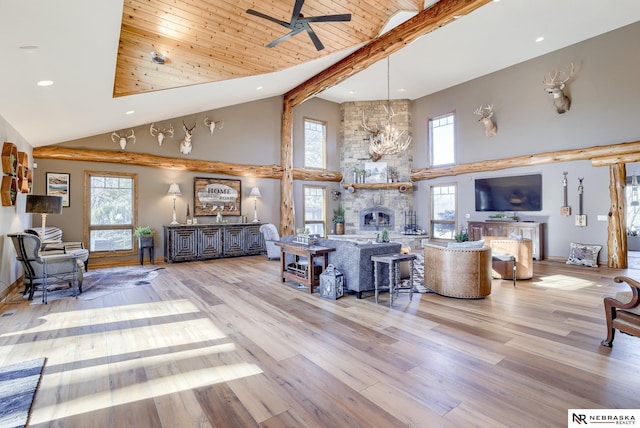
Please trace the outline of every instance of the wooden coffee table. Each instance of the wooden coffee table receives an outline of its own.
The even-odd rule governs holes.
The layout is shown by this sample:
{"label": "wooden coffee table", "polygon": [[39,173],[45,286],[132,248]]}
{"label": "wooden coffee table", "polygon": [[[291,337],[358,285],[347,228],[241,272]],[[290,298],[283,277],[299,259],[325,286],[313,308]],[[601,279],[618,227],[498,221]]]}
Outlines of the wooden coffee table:
{"label": "wooden coffee table", "polygon": [[[336,250],[335,248],[312,245],[307,245],[280,241],[274,243],[281,248],[281,274],[282,282],[288,280],[302,284],[307,286],[310,294],[312,294],[314,286],[319,285],[319,279],[314,274],[314,259],[319,257],[321,261],[321,271],[325,270],[328,264],[328,253]],[[306,270],[288,266],[286,260],[285,254],[290,254],[294,256],[294,263],[298,264],[299,258],[302,257],[306,258]],[[298,266],[305,266],[301,262]]]}

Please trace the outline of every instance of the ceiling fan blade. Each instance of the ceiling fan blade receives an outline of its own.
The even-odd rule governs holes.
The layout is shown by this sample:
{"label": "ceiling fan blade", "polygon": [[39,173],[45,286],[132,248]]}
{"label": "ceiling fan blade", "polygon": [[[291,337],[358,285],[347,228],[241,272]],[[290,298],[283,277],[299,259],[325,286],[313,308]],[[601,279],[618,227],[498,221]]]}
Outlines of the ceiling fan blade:
{"label": "ceiling fan blade", "polygon": [[317,50],[320,51],[324,49],[324,46],[316,34],[313,30],[308,23],[304,23],[304,26],[306,30],[314,44]]}
{"label": "ceiling fan blade", "polygon": [[275,40],[267,45],[267,47],[272,48],[274,47],[283,41],[301,32],[304,29],[300,28],[302,29],[296,29],[286,34]]}
{"label": "ceiling fan blade", "polygon": [[291,28],[291,23],[286,22],[272,17],[257,11],[251,9],[247,9],[246,13],[265,19],[283,26],[287,28]]}
{"label": "ceiling fan blade", "polygon": [[305,0],[296,0],[292,13],[291,22],[292,24],[297,21],[300,15],[301,10]]}
{"label": "ceiling fan blade", "polygon": [[334,22],[351,21],[351,14],[340,14],[338,15],[333,15],[317,16],[299,19],[298,22]]}

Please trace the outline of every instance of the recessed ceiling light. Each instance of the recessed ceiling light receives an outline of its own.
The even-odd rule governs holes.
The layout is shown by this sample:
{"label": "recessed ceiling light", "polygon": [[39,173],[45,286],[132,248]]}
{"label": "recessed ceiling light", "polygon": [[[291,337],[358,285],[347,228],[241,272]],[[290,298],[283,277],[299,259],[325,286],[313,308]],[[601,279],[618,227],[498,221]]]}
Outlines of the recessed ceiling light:
{"label": "recessed ceiling light", "polygon": [[399,87],[398,92],[404,92],[407,90],[404,88],[400,88]]}
{"label": "recessed ceiling light", "polygon": [[53,85],[55,83],[51,80],[42,80],[37,82],[37,85],[41,87],[45,87]]}
{"label": "recessed ceiling light", "polygon": [[134,114],[136,112],[133,110],[128,110],[130,111],[126,111],[125,114],[128,115]]}
{"label": "recessed ceiling light", "polygon": [[260,86],[256,87],[256,90],[259,91],[263,89],[263,86]]}
{"label": "recessed ceiling light", "polygon": [[537,37],[535,40],[535,42],[542,42],[544,39],[544,37],[540,36],[541,37]]}
{"label": "recessed ceiling light", "polygon": [[352,95],[356,94],[356,91],[355,90],[351,90],[348,92],[351,96]]}

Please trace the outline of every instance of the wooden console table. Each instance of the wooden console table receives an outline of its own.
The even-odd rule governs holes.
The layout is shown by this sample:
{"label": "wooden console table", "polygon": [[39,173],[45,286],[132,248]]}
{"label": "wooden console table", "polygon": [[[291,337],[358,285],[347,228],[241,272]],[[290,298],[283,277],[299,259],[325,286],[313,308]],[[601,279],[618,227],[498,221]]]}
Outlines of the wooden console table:
{"label": "wooden console table", "polygon": [[[315,276],[314,258],[321,257],[321,272],[325,270],[328,264],[328,253],[336,250],[335,248],[325,247],[314,245],[306,245],[279,241],[274,243],[281,248],[281,274],[282,282],[289,280],[300,283],[307,286],[312,295],[314,286],[319,285],[319,278]],[[294,270],[287,265],[286,254],[290,254],[294,256],[294,263],[297,263],[299,257],[305,257],[307,264],[306,272],[301,270]]]}

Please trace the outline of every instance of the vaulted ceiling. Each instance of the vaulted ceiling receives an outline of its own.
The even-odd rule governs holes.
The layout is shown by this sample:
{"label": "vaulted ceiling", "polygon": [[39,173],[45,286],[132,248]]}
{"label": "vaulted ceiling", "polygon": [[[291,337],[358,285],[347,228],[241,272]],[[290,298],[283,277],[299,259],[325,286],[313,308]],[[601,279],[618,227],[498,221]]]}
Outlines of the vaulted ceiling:
{"label": "vaulted ceiling", "polygon": [[[318,52],[305,31],[269,49],[265,45],[287,33],[288,28],[245,12],[250,8],[289,22],[295,0],[110,0],[98,1],[76,0],[2,1],[0,33],[0,115],[33,146],[53,144],[284,94],[356,51],[383,31],[436,2],[409,0],[306,0],[301,11],[306,17],[326,14],[351,13],[351,22],[310,24],[326,48]],[[391,56],[391,97],[413,100],[640,20],[640,0],[504,0],[490,3],[409,44]],[[383,60],[317,95],[332,102],[385,99],[387,95],[387,68]],[[164,66],[152,63],[150,51],[168,55]],[[46,79],[54,82],[53,86],[39,87],[35,83]],[[542,43],[533,42],[538,35],[546,37]],[[10,131],[5,139],[16,139]]]}

